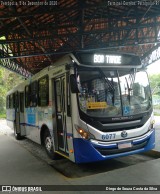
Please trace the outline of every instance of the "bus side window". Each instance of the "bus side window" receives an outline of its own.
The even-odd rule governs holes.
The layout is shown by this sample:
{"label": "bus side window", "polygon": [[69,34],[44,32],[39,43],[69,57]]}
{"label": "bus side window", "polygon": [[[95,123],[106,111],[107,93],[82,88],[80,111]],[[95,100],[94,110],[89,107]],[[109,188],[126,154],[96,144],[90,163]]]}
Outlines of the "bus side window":
{"label": "bus side window", "polygon": [[71,108],[70,97],[71,99],[70,92],[70,87],[69,74],[67,74],[66,79],[67,77],[66,84],[67,90],[66,88],[67,94],[67,116],[70,117],[71,117]]}
{"label": "bus side window", "polygon": [[9,96],[8,94],[6,101],[6,109],[9,109]]}
{"label": "bus side window", "polygon": [[15,93],[14,94],[15,102],[14,103],[14,107],[19,109],[19,93],[17,92]]}
{"label": "bus side window", "polygon": [[9,108],[11,108],[11,95],[9,95]]}
{"label": "bus side window", "polygon": [[31,88],[30,97],[30,106],[35,107],[37,106],[37,81],[33,81],[35,82],[31,83],[30,90]]}
{"label": "bus side window", "polygon": [[58,80],[55,82],[56,88],[56,100],[57,112],[61,112],[61,93],[60,80]]}
{"label": "bus side window", "polygon": [[23,113],[24,111],[24,93],[20,93],[20,112]]}
{"label": "bus side window", "polygon": [[30,106],[30,86],[26,86],[25,89],[25,106],[26,108]]}
{"label": "bus side window", "polygon": [[48,106],[49,102],[49,79],[48,75],[47,75],[43,77],[38,80],[38,105],[41,106]]}
{"label": "bus side window", "polygon": [[12,106],[13,102],[12,104],[13,100],[13,95],[11,93],[10,98],[10,108],[14,108]]}
{"label": "bus side window", "polygon": [[9,107],[11,108],[15,108],[15,94],[11,94],[10,96],[10,100]]}

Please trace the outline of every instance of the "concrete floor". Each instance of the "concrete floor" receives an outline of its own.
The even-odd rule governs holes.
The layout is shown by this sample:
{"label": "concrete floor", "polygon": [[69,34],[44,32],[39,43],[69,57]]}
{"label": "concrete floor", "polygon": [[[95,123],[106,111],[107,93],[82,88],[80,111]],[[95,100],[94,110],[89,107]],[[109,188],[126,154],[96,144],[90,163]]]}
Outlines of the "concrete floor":
{"label": "concrete floor", "polygon": [[[139,185],[145,185],[147,189],[152,189],[148,186],[159,185],[159,190],[160,190],[160,159],[156,159],[142,163],[140,163],[123,168],[113,170],[108,172],[100,173],[91,176],[87,176],[79,178],[67,178],[43,161],[36,157],[30,152],[23,147],[15,141],[8,135],[1,130],[0,137],[0,185],[61,185],[61,190],[65,190],[65,186],[70,186],[69,190],[73,188],[72,185],[77,185],[78,188],[84,188],[80,185],[92,185],[87,188],[90,189],[96,185],[101,185],[103,186],[93,188],[93,191],[54,191],[54,193],[99,193],[101,192],[95,190],[104,190],[101,193],[106,193],[105,189],[107,187],[111,190],[106,192],[110,193],[114,185],[119,185],[120,189],[124,189],[125,185],[131,185],[132,190],[135,184],[138,190]],[[160,193],[160,191],[141,191],[136,191],[136,193]],[[124,190],[115,192],[113,193],[135,193],[135,191],[128,191],[124,192]],[[157,124],[156,129],[159,135],[160,128]],[[53,191],[51,192],[43,191],[45,192],[34,192],[37,193],[53,193]],[[159,143],[156,148],[156,151],[160,151]],[[11,193],[17,193],[16,191]]]}

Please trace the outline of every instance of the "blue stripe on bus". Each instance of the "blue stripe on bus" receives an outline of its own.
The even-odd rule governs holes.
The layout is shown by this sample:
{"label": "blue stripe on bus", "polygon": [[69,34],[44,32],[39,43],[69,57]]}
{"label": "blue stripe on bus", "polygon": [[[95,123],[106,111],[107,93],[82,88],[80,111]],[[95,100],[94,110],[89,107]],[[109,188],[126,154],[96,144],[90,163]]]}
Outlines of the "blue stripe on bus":
{"label": "blue stripe on bus", "polygon": [[73,134],[71,133],[67,133],[67,136],[72,137],[73,137]]}
{"label": "blue stripe on bus", "polygon": [[[25,126],[26,126],[39,127],[39,126],[34,125],[26,123],[20,123],[20,125]],[[15,122],[15,118],[14,120],[6,119],[8,121]]]}
{"label": "blue stripe on bus", "polygon": [[34,125],[26,123],[20,123],[20,125],[25,126],[27,126],[39,128],[39,126]]}
{"label": "blue stripe on bus", "polygon": [[[26,123],[20,123],[21,126],[28,126],[38,128],[40,127],[38,126]],[[67,133],[67,137],[73,137],[73,134],[71,133]],[[9,121],[15,122],[12,120],[6,119]]]}

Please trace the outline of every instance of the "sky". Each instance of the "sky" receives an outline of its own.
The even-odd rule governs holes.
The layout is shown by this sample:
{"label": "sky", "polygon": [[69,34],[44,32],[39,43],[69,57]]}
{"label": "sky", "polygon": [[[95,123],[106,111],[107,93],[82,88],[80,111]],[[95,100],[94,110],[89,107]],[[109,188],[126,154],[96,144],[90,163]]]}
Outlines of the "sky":
{"label": "sky", "polygon": [[147,67],[147,71],[149,75],[158,74],[160,74],[160,60],[157,61],[153,63]]}

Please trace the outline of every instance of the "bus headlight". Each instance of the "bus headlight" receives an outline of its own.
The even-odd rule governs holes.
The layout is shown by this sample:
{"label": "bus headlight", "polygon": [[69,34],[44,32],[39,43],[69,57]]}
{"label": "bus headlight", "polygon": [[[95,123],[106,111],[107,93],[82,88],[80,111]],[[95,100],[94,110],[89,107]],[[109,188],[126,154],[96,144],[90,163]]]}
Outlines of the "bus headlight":
{"label": "bus headlight", "polygon": [[81,136],[83,139],[95,139],[94,135],[93,135],[90,133],[86,131],[82,128],[76,125],[75,126],[75,127],[77,131]]}

